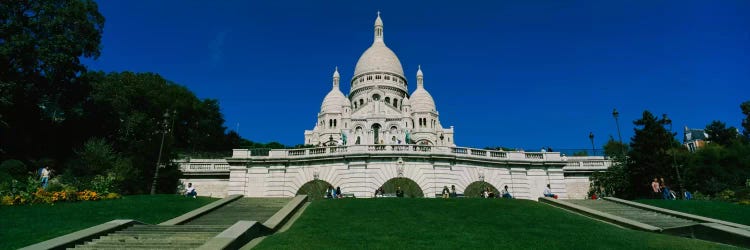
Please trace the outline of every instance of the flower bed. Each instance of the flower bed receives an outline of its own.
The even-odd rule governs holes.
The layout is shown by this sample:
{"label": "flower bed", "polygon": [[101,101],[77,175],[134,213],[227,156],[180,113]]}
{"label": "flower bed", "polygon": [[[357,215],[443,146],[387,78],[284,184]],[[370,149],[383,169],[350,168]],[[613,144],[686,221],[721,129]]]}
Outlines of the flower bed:
{"label": "flower bed", "polygon": [[116,193],[110,193],[104,194],[89,190],[75,191],[77,190],[68,190],[49,192],[39,187],[35,192],[30,194],[26,193],[11,195],[4,195],[0,200],[0,205],[12,205],[35,204],[53,204],[59,202],[88,201],[92,201],[114,199],[118,199],[122,197]]}

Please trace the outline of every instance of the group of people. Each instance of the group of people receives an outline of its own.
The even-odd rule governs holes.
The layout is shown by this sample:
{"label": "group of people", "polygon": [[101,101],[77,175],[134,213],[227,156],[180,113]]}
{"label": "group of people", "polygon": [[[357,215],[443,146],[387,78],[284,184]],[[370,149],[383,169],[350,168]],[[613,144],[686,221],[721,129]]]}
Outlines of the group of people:
{"label": "group of people", "polygon": [[444,186],[444,187],[441,193],[442,197],[442,198],[446,198],[455,197],[457,196],[455,185],[451,185],[450,191],[447,186]]}
{"label": "group of people", "polygon": [[[667,200],[673,200],[678,198],[676,191],[670,190],[669,186],[665,183],[664,178],[657,178],[655,177],[651,184],[652,194],[652,198],[657,199],[661,198]],[[692,193],[685,191],[684,198],[688,200],[692,198]]]}
{"label": "group of people", "polygon": [[329,186],[326,191],[325,194],[325,198],[332,199],[340,198],[344,198],[343,193],[342,195],[341,189],[340,187],[336,187],[334,190],[333,186]]}
{"label": "group of people", "polygon": [[[387,196],[386,195],[385,191],[382,186],[375,191],[375,193],[374,197],[378,198]],[[395,193],[395,196],[401,198],[399,197],[404,197],[404,191],[400,188],[402,187],[398,186]]]}
{"label": "group of people", "polygon": [[481,197],[486,198],[505,198],[512,199],[513,197],[510,193],[506,184],[503,189],[498,192],[500,193],[496,194],[489,188],[491,187],[486,187],[483,191],[481,195]]}

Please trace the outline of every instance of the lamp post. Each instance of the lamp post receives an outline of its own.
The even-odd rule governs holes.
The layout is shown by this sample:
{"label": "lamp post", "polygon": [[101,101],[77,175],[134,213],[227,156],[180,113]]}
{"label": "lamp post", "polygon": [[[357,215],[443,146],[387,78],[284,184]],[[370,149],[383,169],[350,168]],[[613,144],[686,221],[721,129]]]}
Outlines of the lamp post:
{"label": "lamp post", "polygon": [[167,110],[164,115],[163,127],[161,141],[157,160],[152,184],[150,192],[151,195],[154,195],[156,193],[156,189],[158,177],[163,148],[168,126],[169,111]]}
{"label": "lamp post", "polygon": [[590,132],[589,136],[590,142],[591,140],[592,150],[592,157],[595,153],[594,136],[593,132]]}
{"label": "lamp post", "polygon": [[615,120],[617,129],[619,142],[623,157],[625,156],[625,149],[623,144],[621,135],[620,130],[618,116],[619,118],[619,113],[616,108],[614,108],[612,114]]}
{"label": "lamp post", "polygon": [[676,163],[676,153],[675,149],[672,144],[673,137],[672,133],[673,129],[672,125],[672,121],[671,119],[667,117],[667,114],[663,114],[662,118],[665,124],[668,124],[670,129],[668,140],[669,140],[669,145],[673,160],[672,165],[675,169],[678,180],[678,185],[679,183],[681,193],[684,193],[679,167]]}

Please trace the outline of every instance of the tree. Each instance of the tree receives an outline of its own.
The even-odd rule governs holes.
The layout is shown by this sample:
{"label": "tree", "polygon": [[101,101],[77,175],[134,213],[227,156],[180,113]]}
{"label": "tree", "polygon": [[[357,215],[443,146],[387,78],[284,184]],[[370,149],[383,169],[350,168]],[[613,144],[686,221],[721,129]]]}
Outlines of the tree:
{"label": "tree", "polygon": [[68,118],[81,115],[79,106],[85,95],[86,85],[78,79],[86,70],[80,61],[80,57],[95,58],[99,56],[104,17],[98,12],[96,3],[91,0],[29,0],[27,1],[4,1],[0,6],[0,96],[0,126],[4,127],[0,132],[0,139],[3,143],[1,152],[7,153],[2,158],[15,157],[24,159],[43,156],[64,154],[70,152],[70,147],[56,147],[58,141],[69,141],[65,137],[72,126],[66,125]]}
{"label": "tree", "polygon": [[674,156],[671,149],[679,147],[679,143],[674,138],[674,134],[668,131],[664,126],[670,124],[665,114],[661,119],[657,119],[650,111],[644,111],[641,119],[634,121],[635,129],[635,134],[631,140],[630,146],[632,150],[628,154],[627,171],[630,178],[630,185],[631,195],[647,195],[650,187],[649,184],[652,179],[656,177],[662,177],[666,179],[669,186],[676,187],[677,181],[676,173],[672,164]]}
{"label": "tree", "polygon": [[726,124],[720,121],[716,120],[706,126],[705,131],[708,135],[708,140],[713,143],[716,143],[722,145],[729,145],[738,138],[737,129],[733,127],[726,128]]}
{"label": "tree", "polygon": [[746,101],[740,105],[741,110],[745,117],[742,122],[743,131],[743,135],[744,135],[746,139],[750,139],[750,101]]}
{"label": "tree", "polygon": [[621,143],[617,141],[616,142],[611,136],[607,143],[603,146],[605,156],[621,161],[624,161],[625,156],[629,150],[629,148],[627,144]]}

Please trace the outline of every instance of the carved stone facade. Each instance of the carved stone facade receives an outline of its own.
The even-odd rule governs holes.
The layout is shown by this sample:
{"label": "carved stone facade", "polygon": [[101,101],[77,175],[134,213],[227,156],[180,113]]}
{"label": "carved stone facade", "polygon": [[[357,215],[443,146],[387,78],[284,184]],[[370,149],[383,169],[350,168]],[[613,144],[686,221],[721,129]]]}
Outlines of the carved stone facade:
{"label": "carved stone facade", "polygon": [[362,55],[357,62],[354,74],[350,82],[350,91],[347,97],[339,90],[340,75],[337,68],[333,74],[333,87],[323,100],[315,128],[305,131],[305,144],[322,146],[370,144],[408,144],[431,145],[455,145],[453,134],[453,127],[444,128],[441,124],[434,100],[424,87],[424,76],[420,66],[416,74],[417,88],[410,96],[408,92],[408,81],[404,74],[400,61],[394,52],[385,45],[382,21],[379,14],[375,21],[373,43]]}

